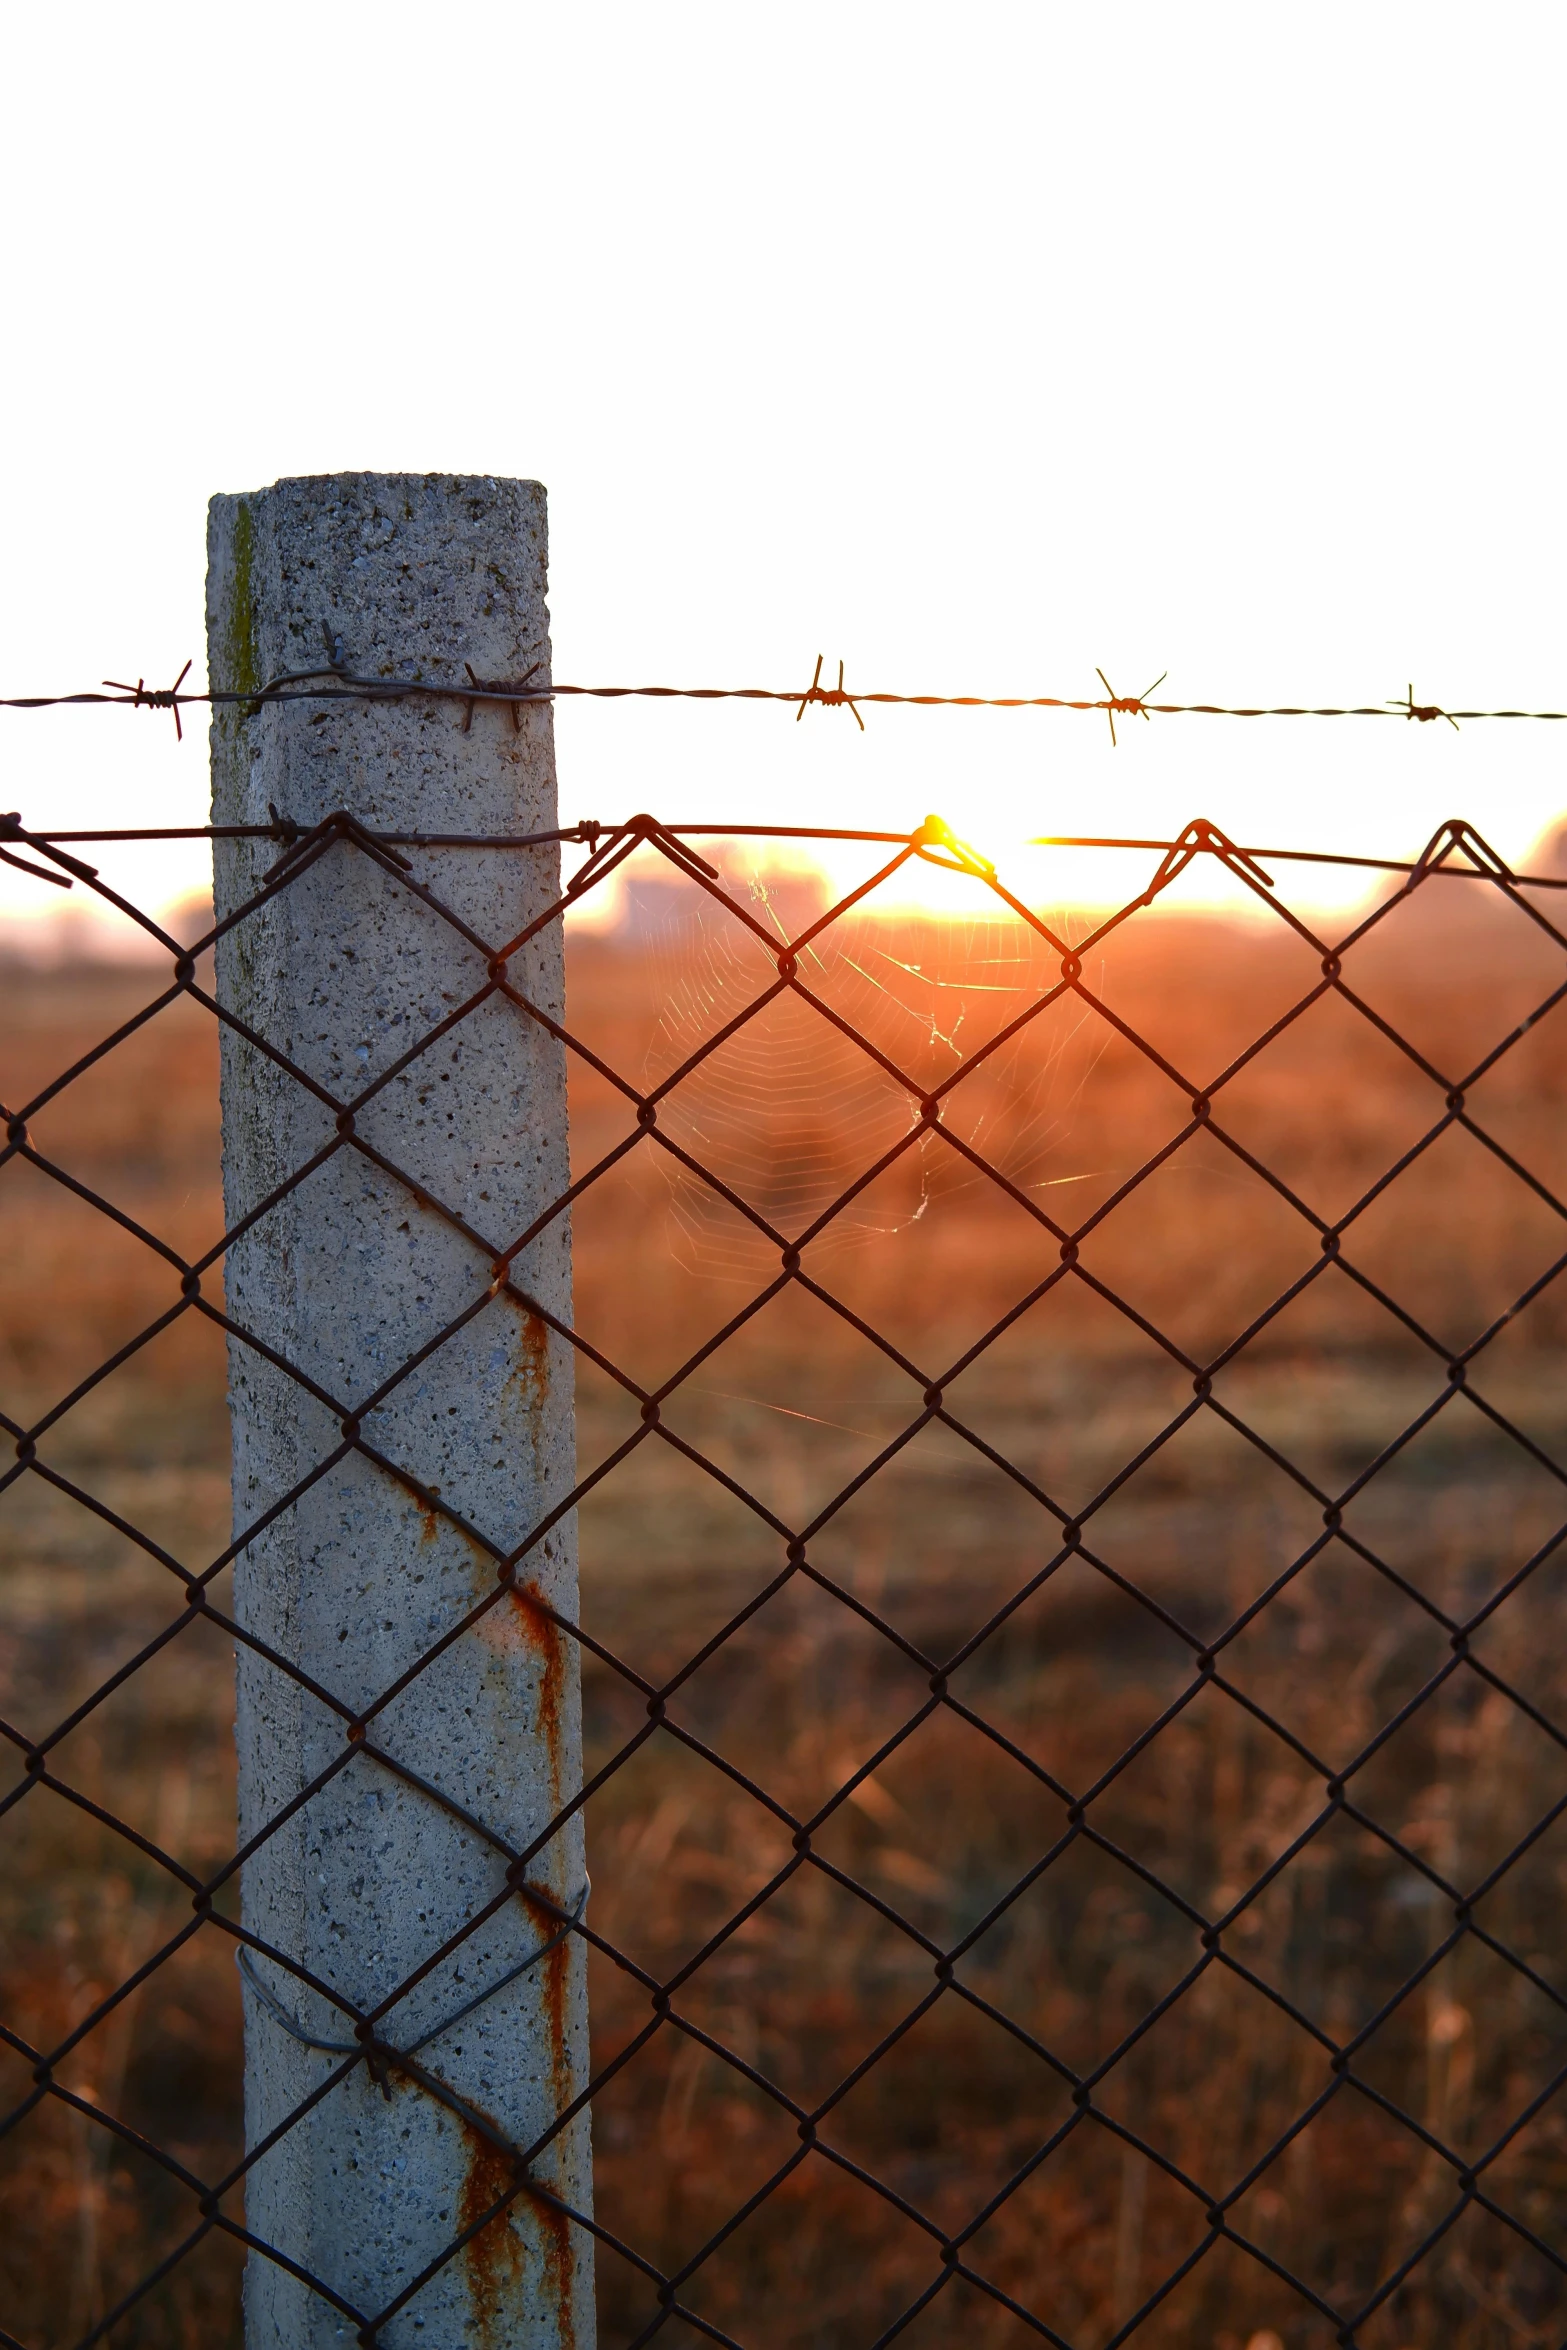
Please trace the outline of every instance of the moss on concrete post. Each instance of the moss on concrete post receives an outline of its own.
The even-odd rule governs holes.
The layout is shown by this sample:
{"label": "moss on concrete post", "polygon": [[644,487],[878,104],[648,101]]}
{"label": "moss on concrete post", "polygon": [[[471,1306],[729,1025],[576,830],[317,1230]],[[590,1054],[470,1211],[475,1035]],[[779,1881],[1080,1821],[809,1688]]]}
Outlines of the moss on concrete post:
{"label": "moss on concrete post", "polygon": [[[228,1313],[333,1400],[324,1404],[239,1337],[230,1344],[235,1535],[252,1527],[343,1441],[342,1415],[361,1415],[363,1441],[504,1551],[518,1545],[570,1488],[575,1474],[571,1351],[541,1320],[491,1288],[490,1262],[416,1196],[423,1186],[494,1247],[507,1246],[568,1183],[564,1053],[544,1030],[495,996],[392,1078],[356,1115],[356,1133],[409,1181],[342,1147],[235,1243],[224,1270]],[[253,1990],[246,1991],[246,2092],[248,2228],[354,2310],[353,2316],[260,2252],[250,2255],[245,2298],[248,2350],[303,2350],[354,2340],[506,2192],[514,2173],[487,2130],[525,2148],[542,2137],[588,2077],[584,1955],[575,1936],[420,2052],[484,2129],[393,2068],[380,2086],[363,2063],[269,2147],[265,2142],[341,2061],[297,2042]],[[322,661],[324,630],[361,675],[460,684],[467,674],[548,682],[545,497],[540,485],[495,478],[351,475],[289,481],[211,504],[207,638],[212,684],[246,690]],[[491,836],[556,824],[551,710],[488,705],[416,700],[221,706],[212,719],[213,822],[313,824],[341,809],[373,828]],[[506,1887],[505,1857],[426,1794],[357,1748],[329,1783],[261,1842],[243,1866],[244,1923],[363,2013],[373,2009]],[[485,957],[369,859],[340,843],[219,945],[220,1002],[342,1103],[358,1095],[485,981]],[[493,1556],[352,1449],[240,1550],[234,1603],[240,1624],[349,1709],[367,1708],[497,1584]],[[576,1615],[575,1526],[569,1515],[528,1553],[509,1592],[372,1720],[372,1741],[518,1850],[539,1838],[581,1781],[578,1654],[536,1602]],[[591,2239],[527,2191],[429,2279],[374,2336],[388,2350],[591,2349]],[[333,1111],[234,1029],[224,1031],[222,1076],[226,1213],[231,1229],[333,1138]],[[337,1710],[245,1647],[237,1667],[241,1837],[252,1840],[353,1743]],[[557,893],[557,850],[420,850],[419,874],[487,943],[505,943]],[[378,2022],[386,2042],[405,2049],[547,1937],[549,1917],[516,1894]],[[517,1283],[562,1320],[570,1315],[570,1229],[561,1217],[515,1263]],[[591,2194],[585,2114],[540,2155],[534,2174],[581,2211]],[[352,2037],[332,2002],[260,1957],[255,1972],[311,2038]],[[528,1878],[570,1907],[585,1882],[580,1819],[531,1861]],[[260,887],[276,843],[217,843],[219,916]],[[518,982],[556,1016],[564,1000],[558,923],[517,956]],[[477,1299],[483,1308],[368,1410],[365,1401]]]}

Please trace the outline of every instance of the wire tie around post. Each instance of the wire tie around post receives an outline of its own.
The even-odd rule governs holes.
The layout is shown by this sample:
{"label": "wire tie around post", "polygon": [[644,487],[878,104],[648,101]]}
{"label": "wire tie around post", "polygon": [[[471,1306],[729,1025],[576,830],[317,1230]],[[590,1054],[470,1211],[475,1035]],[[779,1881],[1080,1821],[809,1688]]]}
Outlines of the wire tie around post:
{"label": "wire tie around post", "polygon": [[373,2078],[390,2100],[387,2066],[401,2058],[411,2058],[554,1952],[583,1921],[591,1891],[591,1881],[585,1877],[582,1889],[570,1913],[556,1912],[564,1918],[555,1933],[494,1981],[430,2027],[403,2050],[383,2043],[370,2050],[361,2039],[333,2040],[311,2034],[260,1978],[244,1945],[236,1946],[236,1963],[244,1979],[279,2024],[299,2044],[322,2053],[365,2056]]}

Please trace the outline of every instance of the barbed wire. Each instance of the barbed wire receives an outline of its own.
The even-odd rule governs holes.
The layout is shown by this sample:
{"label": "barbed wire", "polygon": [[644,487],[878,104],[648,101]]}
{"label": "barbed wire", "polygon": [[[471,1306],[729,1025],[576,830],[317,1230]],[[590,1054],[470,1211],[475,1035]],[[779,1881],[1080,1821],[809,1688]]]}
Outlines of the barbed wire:
{"label": "barbed wire", "polygon": [[358,674],[348,667],[339,641],[328,632],[328,658],[315,668],[282,674],[260,688],[185,688],[190,660],[168,688],[107,679],[96,689],[54,694],[0,696],[0,709],[34,710],[89,706],[167,711],[174,716],[177,736],[183,738],[181,711],[198,706],[238,707],[248,716],[271,704],[428,700],[458,703],[464,707],[463,731],[470,731],[475,707],[494,704],[508,709],[515,730],[523,708],[570,698],[594,700],[645,699],[760,702],[789,705],[801,719],[807,707],[848,708],[863,732],[862,706],[1104,713],[1116,745],[1115,718],[1195,716],[1240,719],[1393,719],[1424,724],[1493,721],[1564,722],[1567,709],[1455,708],[1416,700],[1411,681],[1402,696],[1376,704],[1239,704],[1151,700],[1164,676],[1140,694],[1118,694],[1098,669],[1103,694],[1084,696],[1042,694],[994,695],[847,688],[841,659],[836,687],[821,684],[823,657],[818,655],[811,683],[802,687],[536,683],[537,662],[517,679],[481,678],[466,660],[467,682]]}

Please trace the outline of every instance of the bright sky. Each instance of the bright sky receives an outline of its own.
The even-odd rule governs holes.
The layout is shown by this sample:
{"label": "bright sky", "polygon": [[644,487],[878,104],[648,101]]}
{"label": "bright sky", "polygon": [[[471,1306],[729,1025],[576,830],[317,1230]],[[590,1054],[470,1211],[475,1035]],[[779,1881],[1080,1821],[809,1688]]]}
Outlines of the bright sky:
{"label": "bright sky", "polygon": [[[0,579],[0,690],[35,692],[199,666],[206,496],[334,467],[536,474],[550,487],[555,675],[576,681],[805,682],[819,650],[853,687],[1092,694],[1097,664],[1125,692],[1167,672],[1171,699],[1379,702],[1404,692],[1456,705],[1567,706],[1560,275],[1567,16],[1547,6],[1042,4],[538,5],[55,6],[10,15],[3,182],[10,359],[0,390],[10,474]],[[912,824],[931,808],[1003,861],[1029,831],[1159,832],[1202,813],[1247,839],[1411,855],[1443,816],[1464,812],[1514,860],[1567,804],[1567,727],[1179,720],[1124,725],[1114,752],[1103,717],[872,712],[863,736],[844,712],[631,704],[562,707],[558,733],[563,814]],[[207,804],[203,726],[177,748],[166,717],[0,713],[1,802],[37,824],[201,821]],[[196,868],[169,854],[115,868],[154,896],[188,887]],[[44,895],[10,876],[0,906]]]}

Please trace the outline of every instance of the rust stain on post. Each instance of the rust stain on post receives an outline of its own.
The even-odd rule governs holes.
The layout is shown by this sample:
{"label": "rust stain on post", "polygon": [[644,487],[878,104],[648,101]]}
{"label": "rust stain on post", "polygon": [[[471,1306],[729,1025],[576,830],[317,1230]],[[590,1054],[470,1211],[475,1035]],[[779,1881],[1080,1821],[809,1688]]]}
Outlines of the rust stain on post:
{"label": "rust stain on post", "polygon": [[[567,2042],[567,2002],[569,1987],[569,1947],[563,1941],[545,1959],[542,2001],[548,2034],[551,2075],[557,2113],[563,2111],[571,2099],[572,2081]],[[546,1915],[542,1922],[547,1933],[555,1930],[558,1922]]]}
{"label": "rust stain on post", "polygon": [[555,2206],[541,2197],[530,2197],[529,2201],[539,2223],[542,2263],[558,2321],[560,2350],[576,2350],[574,2253],[570,2237],[571,2222]]}
{"label": "rust stain on post", "polygon": [[548,1444],[546,1426],[551,1387],[550,1330],[540,1316],[513,1298],[519,1328],[519,1360],[506,1385],[519,1407],[523,1435],[532,1461],[536,1485],[541,1494],[545,1487]]}
{"label": "rust stain on post", "polygon": [[540,2297],[556,2321],[559,2350],[574,2350],[577,2342],[571,2221],[526,2181],[518,2189],[516,2159],[472,2123],[460,2123],[467,2147],[459,2216],[464,2230],[474,2226],[504,2198],[511,2198],[467,2243],[463,2256],[481,2350],[514,2350],[516,2316],[526,2284],[528,2243],[513,2222],[524,2207],[535,2224],[540,2271]]}
{"label": "rust stain on post", "polygon": [[[525,2277],[524,2249],[511,2226],[512,2204],[508,2204],[469,2241],[463,2255],[472,2296],[474,2317],[484,2344],[504,2342],[508,2318],[515,2314]],[[463,2230],[473,2226],[514,2187],[516,2172],[515,2160],[469,2122],[461,2123],[467,2151],[459,2215]]]}
{"label": "rust stain on post", "polygon": [[553,1799],[557,1809],[561,1799],[561,1745],[567,1669],[564,1634],[533,1585],[513,1586],[510,1596],[513,1617],[525,1641],[539,1660],[537,1733],[548,1750]]}
{"label": "rust stain on post", "polygon": [[527,1410],[534,1410],[547,1399],[550,1385],[549,1350],[549,1329],[540,1316],[519,1303],[517,1308],[521,1329],[521,1359],[510,1380]]}

